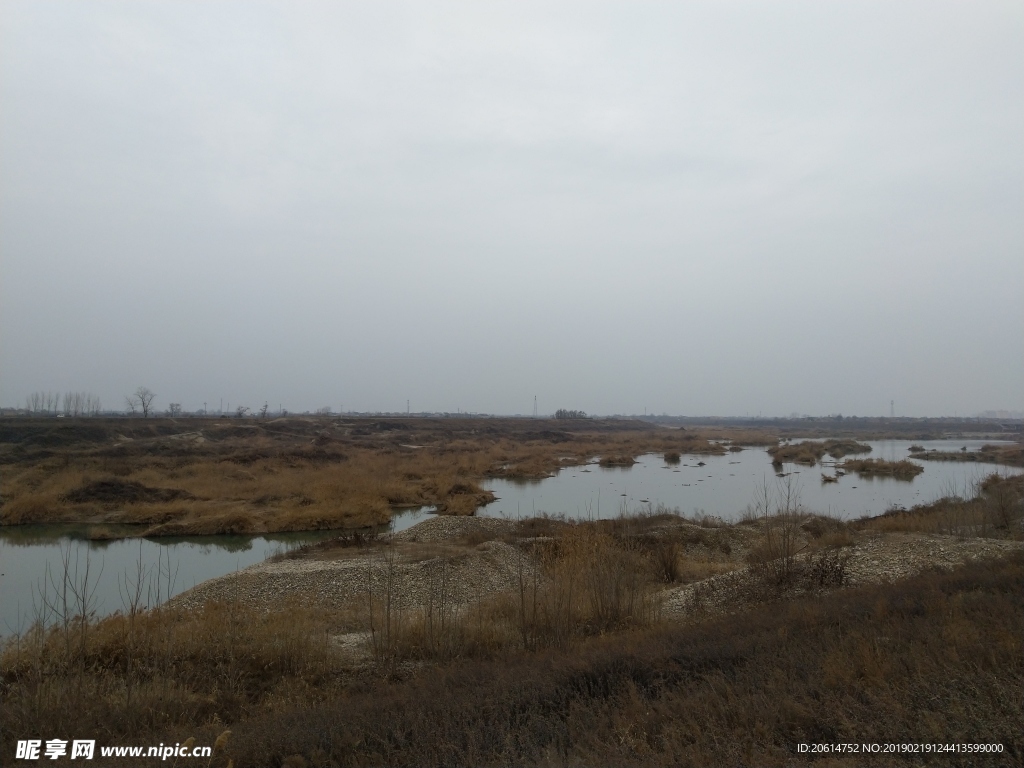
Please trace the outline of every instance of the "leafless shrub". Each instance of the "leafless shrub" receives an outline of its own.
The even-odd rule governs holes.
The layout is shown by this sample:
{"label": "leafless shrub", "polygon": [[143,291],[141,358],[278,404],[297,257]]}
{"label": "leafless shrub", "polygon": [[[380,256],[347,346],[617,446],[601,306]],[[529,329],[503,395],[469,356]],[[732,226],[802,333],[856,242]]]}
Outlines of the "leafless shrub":
{"label": "leafless shrub", "polygon": [[823,550],[817,554],[808,557],[807,571],[810,580],[813,585],[821,587],[840,587],[846,583],[846,570],[849,559],[849,553],[837,549],[829,548]]}
{"label": "leafless shrub", "polygon": [[[398,575],[395,550],[389,547],[382,550],[380,564],[369,561],[366,569],[367,589],[367,603],[371,644],[375,660],[384,667],[392,667],[398,661],[403,625],[403,604],[396,582]],[[383,575],[382,584],[378,585],[374,584],[374,570],[381,570]],[[383,566],[375,569],[375,565]]]}
{"label": "leafless shrub", "polygon": [[983,485],[984,500],[988,519],[993,528],[1002,533],[1021,532],[1021,523],[1024,518],[1024,499],[1010,482],[988,482]]}
{"label": "leafless shrub", "polygon": [[664,539],[659,541],[654,550],[654,561],[659,578],[666,583],[673,583],[680,580],[681,572],[679,561],[680,553],[680,546],[678,542],[670,539]]}
{"label": "leafless shrub", "polygon": [[773,491],[766,478],[757,491],[753,505],[754,515],[761,521],[764,537],[760,545],[753,547],[748,557],[749,565],[765,582],[780,586],[791,583],[796,571],[796,558],[801,548],[800,526],[805,516],[799,500],[799,490],[790,476],[779,482]]}

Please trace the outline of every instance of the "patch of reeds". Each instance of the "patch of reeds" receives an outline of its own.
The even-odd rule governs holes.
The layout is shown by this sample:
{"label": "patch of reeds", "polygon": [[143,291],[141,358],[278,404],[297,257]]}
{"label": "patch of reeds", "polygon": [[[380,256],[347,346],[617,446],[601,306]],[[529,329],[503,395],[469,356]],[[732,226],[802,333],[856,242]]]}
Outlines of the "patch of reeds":
{"label": "patch of reeds", "polygon": [[600,458],[599,463],[600,467],[630,467],[637,463],[636,459],[632,456],[628,455],[605,455]]}
{"label": "patch of reeds", "polygon": [[1024,466],[1024,447],[1017,445],[1011,446],[983,445],[979,451],[925,451],[922,447],[913,458],[937,461],[980,462],[1013,466]]}
{"label": "patch of reeds", "polygon": [[835,440],[826,440],[824,444],[826,452],[835,459],[841,458],[847,455],[869,453],[872,449],[870,445],[847,439],[837,439]]}
{"label": "patch of reeds", "polygon": [[483,477],[544,478],[564,466],[586,463],[597,456],[611,457],[614,466],[629,466],[638,454],[649,452],[723,453],[725,449],[695,434],[595,421],[572,422],[573,431],[544,428],[551,423],[525,420],[463,420],[322,421],[289,419],[239,424],[234,420],[200,422],[203,441],[178,439],[181,427],[155,420],[146,425],[127,420],[108,423],[99,419],[87,433],[95,442],[76,437],[56,451],[23,450],[24,439],[43,439],[55,425],[47,425],[41,434],[33,419],[9,423],[4,435],[19,446],[12,461],[0,465],[0,486],[5,489],[0,524],[70,522],[144,525],[146,536],[365,528],[386,522],[395,506],[433,506],[442,514],[468,515],[494,498],[479,485]]}
{"label": "patch of reeds", "polygon": [[928,504],[914,506],[910,510],[896,509],[876,517],[861,519],[854,524],[859,528],[887,532],[905,531],[934,533],[964,537],[1024,539],[1024,476],[1003,477],[993,474],[976,486],[973,493],[967,491],[949,493],[942,498]]}
{"label": "patch of reeds", "polygon": [[872,451],[869,445],[846,439],[836,439],[823,441],[803,441],[799,443],[784,443],[768,449],[774,464],[791,463],[797,463],[812,466],[818,462],[827,454],[837,459],[849,454],[866,453]]}
{"label": "patch of reeds", "polygon": [[781,444],[767,450],[771,456],[773,464],[781,465],[783,463],[797,463],[812,466],[824,456],[826,452],[825,443],[812,441],[805,441],[794,444]]}
{"label": "patch of reeds", "polygon": [[908,460],[892,461],[880,459],[846,460],[840,467],[843,471],[852,471],[861,476],[887,476],[902,480],[911,480],[925,470],[920,465]]}

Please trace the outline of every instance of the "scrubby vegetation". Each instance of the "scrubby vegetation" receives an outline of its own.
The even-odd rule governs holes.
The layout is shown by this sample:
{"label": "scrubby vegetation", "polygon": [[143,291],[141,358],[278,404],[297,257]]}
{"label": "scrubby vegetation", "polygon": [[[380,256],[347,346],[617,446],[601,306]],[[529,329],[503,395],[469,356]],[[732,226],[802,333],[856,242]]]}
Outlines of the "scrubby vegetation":
{"label": "scrubby vegetation", "polygon": [[557,409],[554,415],[554,418],[559,419],[584,419],[588,418],[586,412],[581,410],[563,409]]}
{"label": "scrubby vegetation", "polygon": [[994,463],[1012,466],[1024,466],[1024,446],[1019,444],[1013,445],[996,445],[986,444],[978,451],[926,451],[919,446],[911,446],[911,452],[916,447],[918,451],[914,452],[914,458],[938,461],[957,461]]}
{"label": "scrubby vegetation", "polygon": [[481,419],[400,419],[150,420],[92,418],[85,420],[20,419],[0,421],[0,524],[67,522],[135,525],[138,536],[243,533],[366,527],[386,523],[395,507],[434,506],[443,514],[469,515],[494,497],[479,484],[486,477],[527,479],[547,477],[559,468],[602,456],[627,467],[636,455],[648,452],[723,453],[725,449],[692,432],[663,429],[641,422],[585,420]]}
{"label": "scrubby vegetation", "polygon": [[[804,513],[784,485],[766,489],[745,523],[730,527],[712,519],[689,521],[664,511],[581,524],[547,517],[524,521],[498,538],[522,554],[513,589],[468,603],[453,600],[443,568],[435,572],[426,601],[404,606],[387,575],[393,548],[385,539],[345,541],[383,569],[381,578],[347,611],[212,602],[195,611],[172,606],[147,611],[130,598],[122,615],[83,621],[81,605],[52,600],[50,620],[6,644],[0,655],[2,682],[0,751],[12,755],[15,735],[50,731],[103,734],[108,743],[211,743],[231,727],[212,764],[243,766],[312,765],[487,765],[559,763],[614,765],[800,765],[805,758],[794,751],[798,742],[996,742],[1005,745],[1000,765],[1024,759],[1024,708],[1018,693],[1024,683],[1024,557],[972,564],[951,573],[929,572],[909,581],[841,591],[850,532],[898,522],[895,516],[850,524]],[[750,539],[747,556],[763,587],[748,606],[718,617],[665,620],[659,595],[662,587],[721,573],[710,558],[702,572],[689,573],[695,550],[720,554]],[[1019,529],[1020,482],[994,481],[986,488],[987,500],[1003,492],[1018,506],[1004,535]],[[143,595],[146,587],[138,577],[128,594]],[[915,520],[942,514],[922,509]],[[486,536],[465,546],[486,545]]]}
{"label": "scrubby vegetation", "polygon": [[[974,539],[1024,540],[1024,477],[992,478],[934,503],[850,523],[804,511],[791,482],[763,486],[743,521],[732,526],[710,517],[688,520],[665,508],[585,523],[546,517],[517,522],[443,519],[471,532],[441,543],[366,535],[358,526],[386,518],[393,504],[433,504],[453,515],[471,512],[487,499],[478,482],[485,476],[536,477],[596,456],[627,466],[639,452],[658,451],[668,463],[686,453],[721,453],[726,449],[693,432],[581,421],[572,425],[530,420],[400,420],[209,422],[187,432],[171,421],[91,421],[87,424],[0,424],[2,521],[85,519],[142,523],[151,533],[351,526],[349,533],[287,555],[291,559],[358,559],[356,598],[330,605],[315,594],[272,600],[161,604],[163,570],[125,575],[122,613],[91,619],[88,584],[68,570],[39,609],[37,624],[0,647],[0,754],[11,755],[19,734],[99,734],[109,743],[220,743],[211,766],[447,765],[800,765],[815,761],[795,752],[797,742],[997,742],[1005,746],[995,765],[1024,761],[1024,556],[974,563],[950,572],[928,571],[908,581],[850,588],[850,553],[860,542],[938,534]],[[491,552],[511,553],[511,586],[476,592],[477,584],[455,583],[455,564]],[[418,600],[402,595],[400,570],[411,561],[433,563]],[[851,448],[831,441],[784,447],[821,457]],[[727,583],[744,592],[742,600],[715,605],[712,586]],[[831,755],[829,765],[860,765],[862,760]]]}
{"label": "scrubby vegetation", "polygon": [[629,467],[637,463],[635,457],[628,455],[605,455],[600,458],[599,465],[603,467]]}
{"label": "scrubby vegetation", "polygon": [[[1005,751],[996,764],[1011,764],[1022,759],[1020,688],[1024,678],[1020,636],[1024,635],[1024,563],[1017,558],[995,566],[970,566],[950,575],[930,574],[906,583],[858,590],[823,601],[807,598],[782,606],[770,605],[696,626],[660,626],[592,639],[568,652],[556,649],[494,661],[458,661],[424,674],[358,687],[314,703],[291,703],[235,726],[232,752],[242,765],[270,764],[292,754],[335,759],[339,764],[474,765],[563,763],[613,765],[799,765],[798,742],[944,742],[954,733],[959,740],[1003,743]],[[829,765],[860,765],[861,760],[833,758]]]}
{"label": "scrubby vegetation", "polygon": [[787,462],[804,464],[812,466],[818,462],[827,454],[837,459],[850,454],[866,453],[872,451],[869,445],[850,440],[827,440],[825,441],[805,441],[798,443],[790,443],[779,445],[768,450],[774,464],[781,464]]}
{"label": "scrubby vegetation", "polygon": [[855,472],[862,476],[887,476],[902,480],[911,480],[917,475],[924,471],[923,467],[909,460],[891,461],[880,459],[864,459],[862,460],[848,460],[839,466],[842,470]]}
{"label": "scrubby vegetation", "polygon": [[993,475],[986,479],[975,489],[963,489],[958,493],[954,491],[934,502],[913,507],[909,510],[899,509],[890,511],[883,515],[859,521],[856,525],[862,529],[890,532],[904,531],[942,534],[963,537],[993,537],[1017,539],[1024,539],[1024,475],[1005,477]]}
{"label": "scrubby vegetation", "polygon": [[[730,526],[715,518],[687,519],[665,508],[584,523],[543,516],[513,523],[479,521],[465,535],[442,545],[353,533],[291,554],[290,558],[359,557],[365,561],[366,582],[344,606],[290,599],[285,603],[209,602],[196,609],[159,604],[168,569],[126,575],[123,613],[90,620],[88,580],[67,569],[63,589],[50,590],[36,625],[0,648],[2,749],[8,755],[16,734],[49,731],[104,734],[109,743],[213,742],[229,725],[232,735],[213,758],[220,766],[409,764],[422,765],[536,764],[546,761],[621,765],[801,765],[796,742],[949,740],[1003,743],[1010,764],[1024,757],[1024,707],[1016,693],[1024,682],[1024,557],[968,565],[953,573],[928,572],[912,581],[836,591],[847,583],[848,554],[858,537],[920,532],[1007,539],[1024,539],[1024,477],[990,477],[971,494],[851,523],[805,512],[792,482],[765,483],[743,521]],[[496,546],[514,553],[511,589],[482,594],[455,583],[449,563]],[[712,612],[700,608],[709,578],[747,574],[745,600]],[[401,561],[436,560],[422,598],[410,603],[399,588]],[[675,589],[693,589],[686,620],[665,614],[665,596]]]}

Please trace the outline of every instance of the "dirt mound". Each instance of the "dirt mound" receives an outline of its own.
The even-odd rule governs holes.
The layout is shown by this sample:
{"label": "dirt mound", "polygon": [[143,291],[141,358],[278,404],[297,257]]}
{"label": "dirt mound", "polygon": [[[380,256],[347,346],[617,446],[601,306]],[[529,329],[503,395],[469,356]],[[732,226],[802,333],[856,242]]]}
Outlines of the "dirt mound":
{"label": "dirt mound", "polygon": [[496,538],[513,531],[516,523],[506,519],[469,516],[432,516],[405,530],[395,534],[394,540],[404,542],[436,542],[451,541],[475,535],[484,535],[490,538]]}
{"label": "dirt mound", "polygon": [[64,495],[61,500],[74,503],[96,502],[106,505],[115,505],[129,503],[145,503],[166,502],[194,498],[189,492],[177,489],[152,488],[137,482],[110,479],[91,482]]}

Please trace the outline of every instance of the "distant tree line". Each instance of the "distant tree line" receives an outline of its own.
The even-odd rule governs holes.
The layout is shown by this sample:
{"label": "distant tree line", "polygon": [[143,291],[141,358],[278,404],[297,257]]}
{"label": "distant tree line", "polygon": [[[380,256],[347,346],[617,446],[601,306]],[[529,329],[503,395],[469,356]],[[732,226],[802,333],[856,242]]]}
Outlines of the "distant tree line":
{"label": "distant tree line", "polygon": [[26,410],[34,414],[41,414],[73,416],[94,416],[99,414],[101,410],[100,397],[88,392],[67,392],[63,393],[46,391],[37,391],[26,397]]}
{"label": "distant tree line", "polygon": [[558,409],[555,413],[555,419],[584,419],[588,418],[587,413],[581,410]]}

